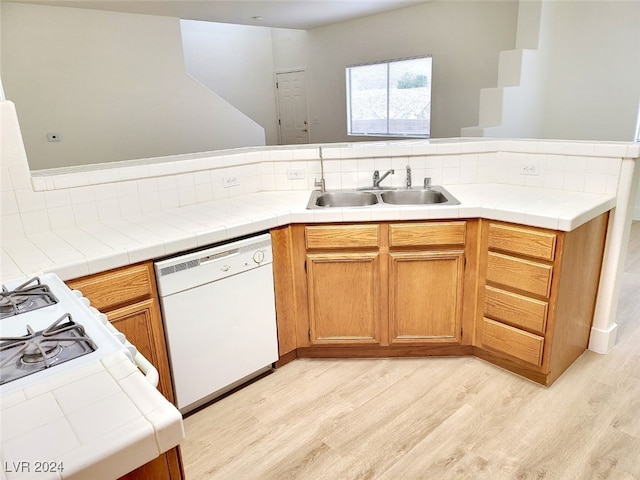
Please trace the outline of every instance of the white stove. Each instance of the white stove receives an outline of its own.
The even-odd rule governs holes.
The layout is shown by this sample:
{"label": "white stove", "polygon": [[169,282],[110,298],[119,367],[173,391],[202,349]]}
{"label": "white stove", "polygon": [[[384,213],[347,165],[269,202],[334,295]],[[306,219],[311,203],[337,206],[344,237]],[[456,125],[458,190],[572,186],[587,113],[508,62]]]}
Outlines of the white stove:
{"label": "white stove", "polygon": [[80,292],[71,290],[57,275],[50,273],[24,281],[13,282],[3,285],[0,295],[0,395],[22,388],[34,383],[97,361],[116,352],[122,351],[143,370],[154,369],[149,376],[157,378],[157,372],[137,351],[108,321],[105,315],[98,312]]}

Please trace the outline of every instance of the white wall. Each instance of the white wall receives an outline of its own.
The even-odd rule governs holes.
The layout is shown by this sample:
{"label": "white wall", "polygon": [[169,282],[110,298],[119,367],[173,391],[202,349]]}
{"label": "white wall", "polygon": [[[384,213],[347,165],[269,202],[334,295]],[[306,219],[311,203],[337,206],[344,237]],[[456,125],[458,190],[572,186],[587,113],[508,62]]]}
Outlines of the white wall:
{"label": "white wall", "polygon": [[308,31],[308,83],[310,116],[319,120],[316,126],[312,120],[311,142],[330,142],[354,140],[346,135],[345,67],[351,64],[428,54],[433,54],[432,121],[432,137],[458,137],[463,126],[473,124],[477,119],[480,88],[496,85],[498,55],[499,51],[515,48],[518,2],[464,1],[448,2],[436,1]]}
{"label": "white wall", "polygon": [[[235,26],[202,22],[182,21],[187,71],[256,120],[246,102],[253,103],[252,108],[261,108],[266,117],[271,104],[275,105],[273,85],[273,71],[300,68],[306,68],[311,142],[338,142],[370,138],[348,137],[346,123],[345,67],[351,64],[428,54],[433,54],[432,137],[458,136],[461,126],[469,123],[477,116],[478,92],[481,87],[496,84],[498,51],[514,47],[515,43],[518,3],[514,1],[504,2],[457,1],[453,2],[434,2],[306,31],[271,29],[271,43],[260,45],[267,29],[260,27]],[[272,50],[272,71],[267,72],[265,57],[270,46]],[[266,127],[268,143],[276,143],[266,120],[259,122]],[[271,90],[263,82],[267,73]]]}
{"label": "white wall", "polygon": [[273,72],[275,67],[270,28],[187,20],[181,20],[182,41],[186,71],[192,76],[264,128],[267,146],[278,144],[277,115]]}
{"label": "white wall", "polygon": [[614,140],[629,141],[633,140],[640,97],[640,1],[550,1],[543,1],[539,47],[544,78],[542,138],[558,138],[582,140]]}
{"label": "white wall", "polygon": [[274,67],[276,71],[304,68],[309,63],[308,56],[309,47],[308,46],[309,32],[304,30],[282,29],[273,28],[272,31],[272,41],[274,57]]}
{"label": "white wall", "polygon": [[[264,129],[187,75],[184,69],[179,20],[174,18],[127,14],[82,9],[19,4],[2,2],[2,76],[6,97],[15,103],[31,168],[36,169],[168,155],[242,146],[265,144]],[[47,142],[46,132],[58,132],[63,140],[58,143]]]}

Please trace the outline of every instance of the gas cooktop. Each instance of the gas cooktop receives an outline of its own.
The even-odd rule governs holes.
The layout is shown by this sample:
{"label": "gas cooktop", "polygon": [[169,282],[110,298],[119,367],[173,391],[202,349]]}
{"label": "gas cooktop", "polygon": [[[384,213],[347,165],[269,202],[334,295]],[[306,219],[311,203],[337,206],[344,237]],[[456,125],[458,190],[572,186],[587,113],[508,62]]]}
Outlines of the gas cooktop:
{"label": "gas cooktop", "polygon": [[100,359],[117,351],[123,351],[133,360],[136,352],[134,347],[129,344],[125,346],[124,337],[106,324],[106,318],[90,306],[88,300],[78,292],[72,291],[56,274],[45,274],[26,281],[4,284],[0,293],[0,394],[15,390]]}

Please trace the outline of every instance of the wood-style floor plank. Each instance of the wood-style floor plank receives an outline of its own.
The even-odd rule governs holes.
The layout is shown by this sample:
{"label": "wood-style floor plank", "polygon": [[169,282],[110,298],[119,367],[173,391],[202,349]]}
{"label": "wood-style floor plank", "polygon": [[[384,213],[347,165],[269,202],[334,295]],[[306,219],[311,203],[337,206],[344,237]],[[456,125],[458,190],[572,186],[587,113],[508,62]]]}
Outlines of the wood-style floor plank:
{"label": "wood-style floor plank", "polygon": [[182,448],[187,480],[337,480],[376,479],[384,480],[573,479],[640,480],[640,222],[634,222],[618,309],[618,342],[608,356],[587,351],[548,389],[473,357],[364,359],[301,359],[281,367],[276,372],[184,419],[187,436]]}

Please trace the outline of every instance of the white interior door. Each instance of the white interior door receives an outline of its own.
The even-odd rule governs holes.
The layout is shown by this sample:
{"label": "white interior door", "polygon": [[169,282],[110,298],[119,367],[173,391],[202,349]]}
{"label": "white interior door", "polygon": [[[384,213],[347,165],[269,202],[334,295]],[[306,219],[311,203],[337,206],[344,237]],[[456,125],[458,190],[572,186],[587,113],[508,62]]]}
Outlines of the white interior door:
{"label": "white interior door", "polygon": [[280,144],[304,144],[309,143],[309,137],[305,70],[276,73],[276,84],[278,103],[280,138]]}

